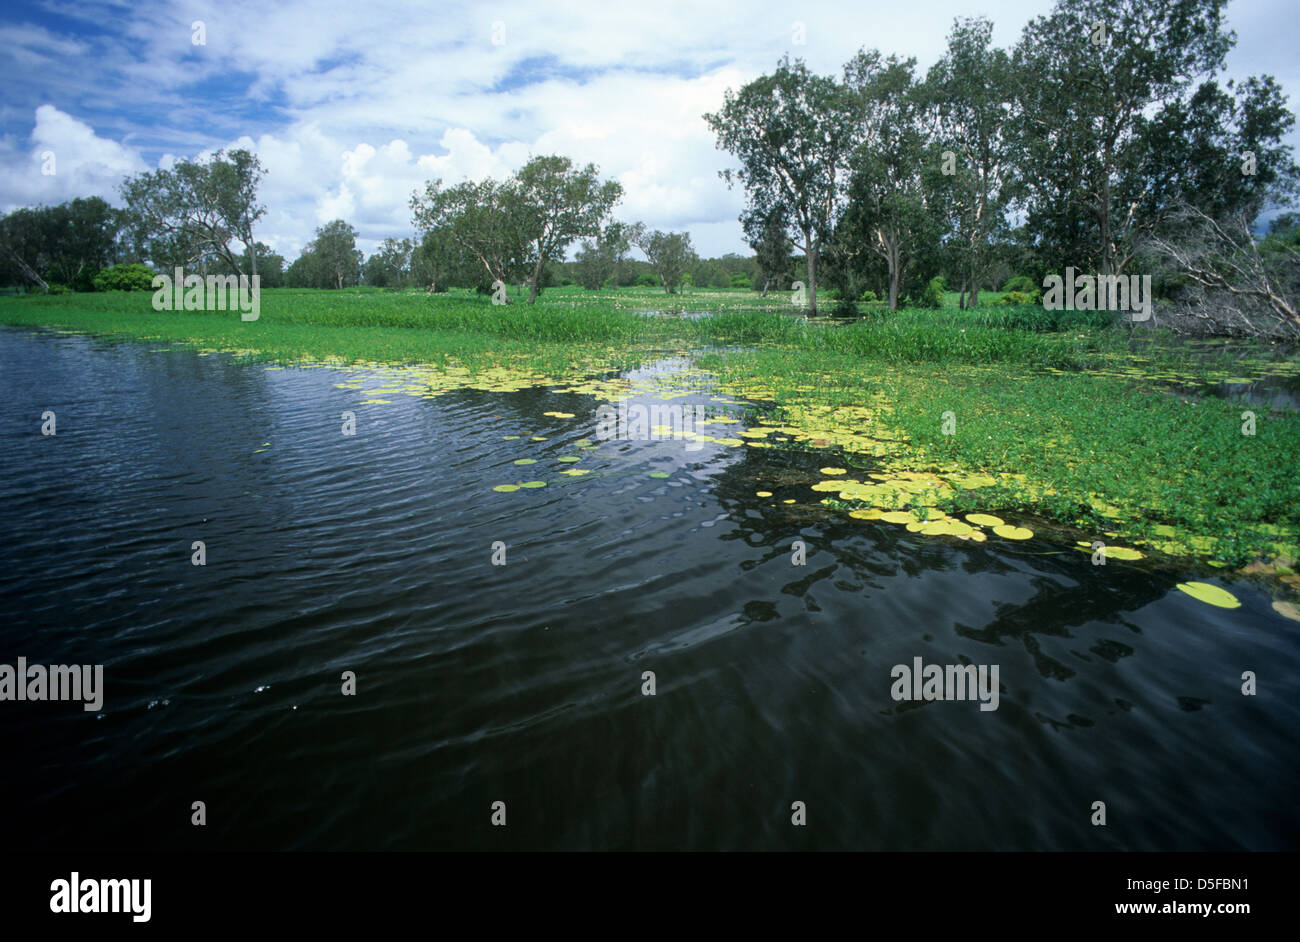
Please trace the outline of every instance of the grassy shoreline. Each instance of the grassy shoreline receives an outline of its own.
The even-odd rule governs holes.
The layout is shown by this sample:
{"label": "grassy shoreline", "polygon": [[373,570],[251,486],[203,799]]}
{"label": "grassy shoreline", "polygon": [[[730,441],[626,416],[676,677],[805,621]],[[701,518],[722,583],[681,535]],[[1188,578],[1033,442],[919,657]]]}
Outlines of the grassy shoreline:
{"label": "grassy shoreline", "polygon": [[[931,506],[950,513],[998,508],[1032,513],[1087,532],[1110,533],[1165,553],[1239,565],[1259,557],[1278,559],[1285,570],[1300,553],[1300,416],[1234,400],[1171,395],[1168,384],[1207,385],[1221,379],[1296,375],[1295,362],[1269,362],[1264,347],[1248,360],[1209,352],[1200,357],[1144,336],[1135,354],[1126,331],[1078,318],[1068,323],[1048,322],[1041,309],[910,311],[844,324],[793,317],[783,300],[764,304],[751,293],[711,292],[677,296],[631,291],[590,295],[575,289],[552,289],[535,306],[496,306],[470,294],[294,291],[264,291],[259,321],[243,323],[235,312],[154,312],[147,293],[0,298],[0,324],[68,330],[105,337],[234,352],[284,363],[424,364],[460,375],[510,372],[536,383],[565,383],[594,373],[631,368],[663,351],[692,352],[738,396],[763,404],[774,421],[811,433],[796,438],[841,452],[847,469],[925,472],[937,469],[994,475],[995,483],[973,490],[937,493]],[[699,318],[647,315],[668,303],[713,316]],[[1245,409],[1258,414],[1255,435],[1241,434]]]}

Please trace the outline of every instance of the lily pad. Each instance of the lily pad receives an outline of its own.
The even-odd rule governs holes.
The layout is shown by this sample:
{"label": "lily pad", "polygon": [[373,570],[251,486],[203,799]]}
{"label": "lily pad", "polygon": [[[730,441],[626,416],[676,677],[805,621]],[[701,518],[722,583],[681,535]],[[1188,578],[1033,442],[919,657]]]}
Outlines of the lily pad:
{"label": "lily pad", "polygon": [[536,463],[536,459],[525,458],[516,460],[513,463],[518,466],[523,466],[530,465]]}
{"label": "lily pad", "polygon": [[820,473],[828,475],[842,475],[847,473],[847,470],[843,468],[831,467],[820,468]]}
{"label": "lily pad", "polygon": [[507,493],[516,491],[519,489],[519,485],[509,484],[494,486],[493,490],[497,492]]}
{"label": "lily pad", "polygon": [[519,486],[523,488],[527,488],[531,489],[544,487],[547,486],[545,481],[535,481],[522,482]]}
{"label": "lily pad", "polygon": [[1300,621],[1300,605],[1293,601],[1275,600],[1272,603],[1272,608],[1281,615],[1294,621]]}
{"label": "lily pad", "polygon": [[1033,537],[1033,533],[1030,529],[1006,524],[1002,524],[993,528],[995,534],[1007,539],[1020,540],[1027,540]]}
{"label": "lily pad", "polygon": [[772,492],[768,491],[757,491],[755,496],[759,497],[764,498],[773,496]]}
{"label": "lily pad", "polygon": [[655,472],[650,472],[648,476],[652,478],[656,478],[660,479],[667,478],[671,475],[667,472],[657,471]]}
{"label": "lily pad", "polygon": [[996,527],[1004,525],[1005,521],[998,517],[993,515],[979,513],[965,514],[965,519],[969,522],[978,526],[991,527]]}
{"label": "lily pad", "polygon": [[1209,584],[1198,582],[1177,583],[1176,588],[1198,600],[1214,606],[1229,609],[1234,609],[1240,607],[1241,603],[1233,594],[1224,589]]}

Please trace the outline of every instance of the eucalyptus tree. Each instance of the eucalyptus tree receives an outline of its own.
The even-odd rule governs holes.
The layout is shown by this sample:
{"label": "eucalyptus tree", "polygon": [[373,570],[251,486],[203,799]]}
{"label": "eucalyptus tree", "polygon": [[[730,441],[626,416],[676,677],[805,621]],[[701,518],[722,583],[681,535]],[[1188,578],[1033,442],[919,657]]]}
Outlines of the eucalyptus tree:
{"label": "eucalyptus tree", "polygon": [[845,66],[845,85],[856,97],[854,135],[847,209],[836,232],[840,255],[850,257],[864,250],[877,256],[886,266],[889,310],[896,310],[905,279],[921,260],[935,255],[939,237],[933,194],[941,168],[924,126],[924,98],[913,74],[915,60],[882,55],[877,51],[860,50]]}
{"label": "eucalyptus tree", "polygon": [[1184,97],[1197,76],[1219,70],[1235,37],[1223,27],[1224,0],[1059,0],[1050,14],[1029,21],[1012,56],[1016,106],[1009,128],[1020,149],[1017,165],[1026,185],[1028,224],[1058,264],[1095,265],[1105,275],[1120,273],[1135,255],[1141,231],[1154,227],[1150,199],[1156,181],[1149,171],[1153,165],[1170,166],[1169,155],[1154,151],[1150,116]]}
{"label": "eucalyptus tree", "polygon": [[591,238],[600,234],[602,224],[622,195],[622,185],[615,181],[600,181],[598,167],[591,163],[577,169],[568,157],[551,155],[535,157],[522,167],[514,178],[522,234],[529,246],[532,269],[529,279],[529,304],[535,302],[542,273],[549,262],[562,258],[569,245],[579,238]]}
{"label": "eucalyptus tree", "polygon": [[762,283],[761,295],[765,298],[774,281],[779,282],[784,276],[790,264],[792,244],[787,234],[786,223],[777,211],[764,214],[745,213],[740,219],[748,242],[754,251],[758,278]]}
{"label": "eucalyptus tree", "polygon": [[620,267],[629,248],[628,227],[618,222],[612,222],[603,228],[594,240],[584,240],[576,256],[576,280],[587,290],[596,290],[603,286],[609,279],[617,276]]}
{"label": "eucalyptus tree", "polygon": [[749,216],[783,219],[796,247],[803,251],[806,259],[808,312],[816,313],[817,265],[823,242],[833,229],[842,207],[843,185],[848,173],[847,159],[852,148],[856,98],[835,78],[816,75],[800,60],[791,63],[787,55],[772,75],[761,76],[735,92],[727,89],[721,111],[703,116],[717,137],[717,146],[737,158],[741,167],[719,172],[730,187],[740,183],[746,191]]}
{"label": "eucalyptus tree", "polygon": [[[236,272],[244,275],[243,258],[248,260],[250,274],[257,274],[253,226],[266,212],[256,201],[258,184],[265,171],[256,155],[239,148],[228,155],[219,150],[205,162],[181,161],[172,166],[126,178],[120,189],[131,224],[156,264],[169,255],[167,261],[194,260],[207,251],[217,255]],[[232,241],[240,241],[244,247],[242,253],[231,246]]]}
{"label": "eucalyptus tree", "polygon": [[968,289],[970,306],[977,306],[980,288],[994,260],[990,244],[1004,238],[1008,230],[1008,209],[1014,193],[1016,147],[1006,131],[1013,103],[1010,56],[992,45],[992,23],[982,17],[954,21],[946,52],[929,71],[924,84],[925,114],[940,167],[934,180],[942,194],[946,214],[938,205],[935,212],[946,216],[952,230],[951,258],[963,284],[963,303]]}
{"label": "eucalyptus tree", "polygon": [[514,179],[498,182],[490,177],[480,181],[466,181],[445,189],[439,179],[428,182],[423,193],[413,193],[410,203],[415,227],[422,235],[437,231],[478,270],[477,287],[484,288],[498,282],[505,284],[517,282],[527,267],[530,253],[528,224],[533,217],[523,206],[519,187]]}
{"label": "eucalyptus tree", "polygon": [[643,252],[668,294],[676,294],[688,272],[699,259],[691,245],[689,232],[667,232],[659,230],[649,230],[640,222],[629,228],[629,241]]}

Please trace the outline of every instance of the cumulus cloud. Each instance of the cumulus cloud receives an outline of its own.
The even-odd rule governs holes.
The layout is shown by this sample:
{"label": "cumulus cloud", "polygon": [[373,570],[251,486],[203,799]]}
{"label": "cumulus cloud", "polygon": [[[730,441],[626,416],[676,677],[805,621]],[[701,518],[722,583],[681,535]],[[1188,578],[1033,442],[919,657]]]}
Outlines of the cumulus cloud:
{"label": "cumulus cloud", "polygon": [[[367,253],[386,237],[411,235],[409,194],[433,177],[445,182],[506,176],[535,154],[559,153],[594,164],[626,189],[615,216],[664,229],[688,229],[704,255],[747,250],[737,220],[744,199],[717,176],[732,160],[718,150],[701,114],[719,108],[724,93],[769,70],[787,52],[821,73],[834,73],[862,45],[916,57],[924,69],[941,53],[952,19],[987,12],[977,0],[929,0],[923,8],[847,3],[792,8],[785,0],[665,0],[638,8],[584,0],[544,9],[522,0],[501,0],[490,6],[452,0],[429,12],[402,0],[307,0],[283,8],[255,0],[204,0],[126,5],[117,0],[44,0],[41,26],[11,9],[0,15],[0,67],[9,79],[0,113],[0,203],[6,208],[94,193],[112,198],[122,175],[231,147],[255,150],[268,171],[260,192],[267,209],[258,237],[292,259],[323,222],[342,217],[357,227]],[[1241,74],[1271,71],[1284,80],[1297,74],[1276,29],[1292,0],[1260,0],[1258,7],[1228,10],[1240,36]],[[1028,18],[1049,12],[1053,0],[1006,0],[993,11],[996,43],[1011,45]],[[56,153],[57,175],[41,175],[39,154]],[[205,45],[193,44],[192,22],[205,25]]]}

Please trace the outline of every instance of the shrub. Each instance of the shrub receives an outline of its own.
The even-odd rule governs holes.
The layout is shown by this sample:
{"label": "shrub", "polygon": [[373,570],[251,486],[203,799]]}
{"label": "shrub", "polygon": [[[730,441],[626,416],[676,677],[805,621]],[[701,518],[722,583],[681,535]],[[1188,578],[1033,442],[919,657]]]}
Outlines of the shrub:
{"label": "shrub", "polygon": [[93,277],[93,286],[96,291],[115,291],[152,290],[152,280],[155,274],[148,266],[141,264],[120,264],[100,271]]}
{"label": "shrub", "polygon": [[937,276],[929,281],[924,289],[918,302],[919,307],[931,309],[939,309],[943,307],[943,298],[944,284],[942,276]]}
{"label": "shrub", "polygon": [[634,283],[636,287],[660,287],[660,281],[651,272],[642,272],[636,279]]}
{"label": "shrub", "polygon": [[860,300],[866,302],[876,302],[878,298],[875,292],[869,289],[863,292]]}
{"label": "shrub", "polygon": [[1002,288],[1003,293],[1016,292],[1027,295],[1035,291],[1038,287],[1030,277],[1026,275],[1021,275],[1010,278]]}

